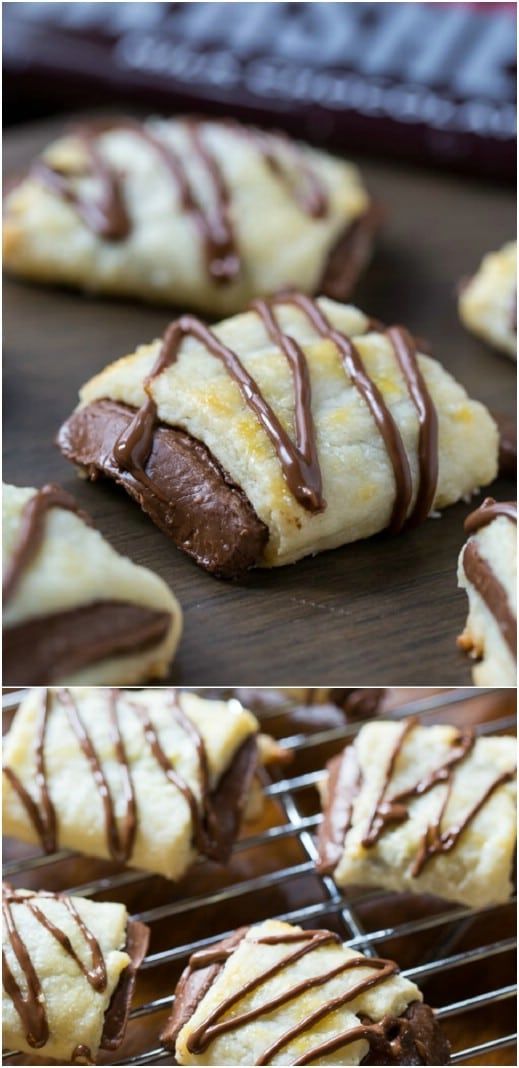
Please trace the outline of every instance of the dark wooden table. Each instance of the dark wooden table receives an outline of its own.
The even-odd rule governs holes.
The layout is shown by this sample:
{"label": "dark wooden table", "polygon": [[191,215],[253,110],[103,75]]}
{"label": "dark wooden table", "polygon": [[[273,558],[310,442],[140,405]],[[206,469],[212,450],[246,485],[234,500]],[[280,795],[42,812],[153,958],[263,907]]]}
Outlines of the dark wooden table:
{"label": "dark wooden table", "polygon": [[[171,585],[184,607],[185,629],[174,671],[175,681],[198,685],[302,685],[457,684],[470,682],[470,667],[455,646],[466,615],[466,597],[456,589],[456,560],[463,541],[463,521],[471,506],[462,502],[415,531],[397,539],[381,536],[273,571],[257,571],[239,585],[211,579],[186,558],[112,485],[81,483],[52,443],[57,429],[75,405],[80,385],[109,362],[161,333],[174,312],[126,302],[114,302],[8,281],[5,288],[4,415],[4,479],[20,485],[39,485],[54,479],[74,493],[117,549],[157,571]],[[507,358],[493,352],[463,331],[457,315],[455,288],[460,277],[473,271],[483,254],[515,234],[515,199],[509,189],[377,162],[362,167],[371,190],[387,208],[387,220],[374,261],[355,296],[360,308],[388,322],[403,322],[431,341],[433,353],[466,385],[470,393],[497,410],[512,413],[515,403],[515,367]],[[47,122],[7,133],[4,160],[8,177],[18,173],[58,130],[56,123]],[[490,491],[500,499],[516,496],[512,483],[497,482]]]}

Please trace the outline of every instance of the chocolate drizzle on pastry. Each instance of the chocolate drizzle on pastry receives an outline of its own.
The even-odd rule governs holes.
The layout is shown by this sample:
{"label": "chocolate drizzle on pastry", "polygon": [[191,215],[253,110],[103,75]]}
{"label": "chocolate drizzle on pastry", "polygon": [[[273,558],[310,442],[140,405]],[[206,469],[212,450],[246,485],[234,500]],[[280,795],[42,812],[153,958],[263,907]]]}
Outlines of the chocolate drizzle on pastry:
{"label": "chocolate drizzle on pastry", "polygon": [[[2,892],[2,905],[5,928],[12,951],[24,976],[26,991],[22,990],[11,969],[6,956],[3,951],[3,982],[23,1025],[27,1043],[34,1048],[41,1048],[48,1041],[49,1033],[44,994],[28,948],[18,932],[13,914],[12,904],[23,905],[29,909],[34,917],[61,946],[67,955],[72,959],[94,990],[102,993],[107,987],[107,975],[103,953],[96,938],[83,921],[71,899],[62,894],[21,892],[4,885]],[[61,902],[74,920],[84,940],[90,954],[91,962],[90,967],[80,959],[66,933],[55,925],[35,902],[44,898]]]}
{"label": "chocolate drizzle on pastry", "polygon": [[156,361],[144,382],[146,400],[116,442],[113,451],[114,461],[120,469],[128,472],[150,492],[161,493],[146,473],[146,465],[151,454],[158,421],[158,407],[150,391],[155,380],[177,360],[184,337],[193,337],[221,362],[237,384],[245,402],[258,418],[276,451],[289,490],[300,506],[315,514],[325,508],[311,405],[311,388],[308,362],[300,345],[281,329],[273,310],[278,304],[291,304],[304,314],[320,337],[333,343],[354,386],[368,407],[385,443],[395,478],[395,497],[390,523],[390,530],[397,533],[405,526],[424,521],[432,506],[436,490],[438,471],[438,440],[436,412],[418,365],[415,342],[402,327],[393,327],[386,331],[419,417],[419,481],[415,503],[412,507],[413,488],[409,462],[399,429],[379,389],[368,373],[358,350],[350,339],[332,326],[316,302],[303,294],[288,293],[270,299],[254,301],[252,308],[259,315],[271,340],[278,345],[289,364],[294,382],[296,439],[294,443],[236,353],[221,342],[209,328],[193,316],[187,314],[169,325]]}
{"label": "chocolate drizzle on pastry", "polygon": [[480,506],[466,518],[464,526],[465,532],[469,535],[475,534],[481,529],[493,522],[497,517],[505,517],[517,525],[517,501],[498,502],[493,498],[487,497]]}
{"label": "chocolate drizzle on pastry", "polygon": [[[179,152],[146,125],[132,118],[99,120],[74,131],[87,153],[87,173],[100,184],[99,195],[82,195],[74,187],[72,176],[52,166],[43,159],[36,160],[31,173],[52,191],[72,205],[88,228],[105,240],[119,241],[127,238],[132,231],[132,222],[126,209],[121,177],[112,170],[96,143],[103,134],[118,130],[127,130],[152,148],[172,179],[182,210],[191,215],[201,236],[208,273],[214,281],[224,283],[232,281],[239,273],[242,266],[233,224],[231,193],[220,165],[204,137],[204,121],[190,117],[182,123],[195,159],[203,168],[210,185],[212,208],[206,208],[196,192]],[[316,219],[327,214],[328,200],[325,187],[299,148],[281,135],[271,135],[234,123],[223,123],[255,145],[271,171],[281,180],[303,212]],[[298,180],[293,180],[284,162],[280,147],[291,157]]]}
{"label": "chocolate drizzle on pastry", "polygon": [[[10,998],[22,1024],[27,1045],[40,1050],[51,1037],[47,1015],[44,991],[31,956],[30,949],[18,933],[12,906],[24,906],[58,943],[96,993],[103,994],[107,989],[108,977],[104,955],[101,946],[93,933],[83,920],[73,900],[65,894],[16,890],[4,883],[2,890],[2,904],[5,930],[10,946],[25,979],[25,991],[21,987],[13,973],[4,949],[2,956],[4,989]],[[116,1049],[122,1040],[126,1026],[137,970],[146,952],[149,940],[149,930],[144,924],[128,919],[126,927],[126,943],[124,948],[131,960],[121,973],[105,1014],[100,1046],[104,1050]],[[43,899],[55,901],[63,905],[76,925],[83,939],[87,955],[86,961],[80,957],[66,932],[52,921],[40,906]],[[89,1047],[79,1042],[72,1051],[70,1064],[81,1060],[93,1065],[94,1058]]]}
{"label": "chocolate drizzle on pastry", "polygon": [[45,530],[45,519],[47,511],[52,508],[58,508],[67,510],[79,515],[84,522],[90,525],[90,518],[80,510],[74,498],[55,484],[47,484],[29,499],[23,509],[20,537],[18,543],[3,580],[3,598],[5,606],[14,593],[25,570],[31,563],[38,551],[43,541]]}
{"label": "chocolate drizzle on pastry", "polygon": [[466,576],[486,605],[497,624],[514,659],[516,655],[517,639],[517,621],[509,602],[507,592],[497,577],[487,561],[479,551],[474,541],[470,539],[463,552],[463,567]]}
{"label": "chocolate drizzle on pastry", "polygon": [[413,510],[408,521],[408,525],[418,525],[427,518],[432,508],[435,496],[438,477],[438,420],[436,410],[420,369],[416,356],[416,345],[408,331],[402,326],[389,327],[386,333],[391,342],[418,416],[419,424],[419,442],[418,446],[419,474],[418,492]]}
{"label": "chocolate drizzle on pastry", "polygon": [[[253,955],[255,945],[288,946],[295,947],[220,1002],[201,1023],[188,1033],[186,1043],[189,1052],[196,1055],[203,1053],[211,1043],[222,1034],[238,1030],[253,1021],[273,1013],[284,1005],[356,969],[363,969],[372,972],[341,993],[328,998],[312,1012],[301,1012],[299,1021],[261,1052],[255,1061],[256,1065],[268,1065],[278,1053],[295,1040],[300,1040],[325,1018],[355,1000],[367,991],[385,982],[399,971],[394,961],[357,956],[344,959],[334,967],[318,972],[283,988],[271,997],[240,1012],[237,1006],[244,997],[257,991],[271,979],[276,977],[305,956],[331,944],[340,944],[339,936],[327,930],[305,931],[292,930],[286,933],[252,937],[246,943]],[[243,943],[250,928],[243,928],[221,943],[193,955],[178,984],[174,1009],[162,1038],[167,1048],[174,1050],[176,1040],[183,1026],[189,1022],[227,962]],[[298,1059],[286,1061],[291,1064],[309,1064],[328,1053],[362,1039],[368,1042],[371,1048],[380,1049],[386,1034],[388,1022],[397,1023],[403,1032],[410,1027],[405,1015],[396,1019],[385,1017],[379,1022],[370,1021],[368,1017],[361,1017],[362,1022],[325,1041],[312,1045],[312,1036],[308,1035],[309,1048]],[[422,1063],[418,1059],[404,1063]]]}
{"label": "chocolate drizzle on pastry", "polygon": [[31,793],[27,790],[12,768],[6,765],[3,766],[3,772],[25,808],[46,853],[53,853],[57,847],[57,823],[55,810],[49,793],[45,760],[45,742],[50,713],[51,698],[49,692],[45,690],[42,694],[38,717],[35,740],[35,786],[39,801],[34,800]]}
{"label": "chocolate drizzle on pastry", "polygon": [[43,159],[36,160],[31,169],[32,176],[40,181],[51,191],[72,205],[86,226],[104,240],[117,241],[124,240],[130,232],[131,225],[125,206],[120,177],[113,173],[94,143],[94,138],[83,131],[81,141],[87,155],[87,172],[100,184],[100,193],[96,196],[84,196],[76,190],[71,176],[52,166]]}
{"label": "chocolate drizzle on pastry", "polygon": [[[210,788],[208,761],[204,741],[191,719],[183,712],[175,691],[170,691],[169,707],[171,720],[177,723],[189,738],[197,755],[200,798],[177,770],[162,747],[158,732],[146,708],[136,700],[129,705],[142,724],[144,737],[153,757],[168,779],[184,797],[190,809],[193,841],[199,853],[215,860],[225,860],[234,839],[245,795],[257,763],[256,740],[254,736],[248,738],[237,751],[213,793]],[[103,764],[70,689],[61,688],[56,694],[56,699],[64,708],[68,722],[89,764],[95,786],[103,806],[107,850],[114,861],[125,863],[131,860],[138,824],[139,814],[132,773],[121,730],[117,706],[118,690],[107,691],[110,737],[118,764],[125,809],[121,828],[116,815],[116,804],[106,777]],[[57,817],[50,791],[45,761],[46,734],[51,712],[51,694],[44,690],[35,747],[37,802],[8,765],[2,769],[23,805],[46,853],[54,852],[58,846]]]}
{"label": "chocolate drizzle on pastry", "polygon": [[302,456],[298,446],[294,446],[288,434],[261,392],[255,380],[248,372],[235,352],[219,341],[212,331],[194,316],[186,315],[171,324],[166,331],[158,357],[144,383],[147,399],[115,446],[114,457],[118,465],[148,486],[145,467],[153,446],[153,437],[157,422],[157,406],[149,391],[153,382],[177,360],[181,344],[185,337],[193,337],[206,347],[210,353],[221,361],[238,386],[245,402],[257,416],[277,452],[289,489],[302,507],[314,512],[322,510],[323,503],[315,487],[321,480],[313,460],[315,452],[311,431],[309,441],[307,434],[312,425],[309,403],[309,381],[301,378],[301,350],[299,355],[289,346],[291,366],[295,377],[298,412],[298,440],[307,454]]}
{"label": "chocolate drizzle on pastry", "polygon": [[[491,566],[479,550],[475,541],[470,538],[463,551],[463,569],[468,580],[474,587],[493,616],[514,658],[516,654],[517,640],[517,621],[511,606],[505,589],[495,574]],[[467,534],[474,535],[498,518],[503,517],[517,525],[517,501],[498,502],[491,498],[486,498],[480,507],[470,514],[465,521],[465,530]]]}
{"label": "chocolate drizzle on pastry", "polygon": [[289,365],[293,378],[295,402],[295,410],[296,448],[278,437],[278,455],[283,450],[285,476],[293,494],[301,502],[308,500],[306,507],[314,512],[325,509],[325,502],[322,495],[322,483],[311,403],[311,387],[309,369],[306,358],[299,344],[281,329],[275,317],[272,304],[262,299],[253,300],[251,307],[259,315],[272,342],[281,349]]}
{"label": "chocolate drizzle on pastry", "polygon": [[[337,934],[323,930],[311,930],[261,937],[250,941],[252,951],[255,944],[278,945],[293,944],[297,947],[246,983],[235,993],[228,996],[214,1009],[204,1021],[191,1032],[187,1040],[187,1047],[191,1053],[201,1054],[217,1036],[238,1029],[251,1021],[276,1010],[286,1003],[350,970],[361,967],[373,968],[375,972],[342,994],[331,999],[286,1032],[255,1061],[255,1065],[266,1065],[278,1051],[311,1028],[321,1019],[397,972],[397,967],[393,962],[374,958],[354,957],[346,960],[334,968],[301,981],[252,1009],[222,1019],[241,999],[308,954],[326,945],[341,943]],[[204,950],[190,958],[189,970],[196,970],[214,962],[214,950],[209,950],[209,958]],[[315,1048],[307,1055],[311,1061],[321,1055],[321,1046]],[[236,945],[225,950],[225,960],[236,950]],[[345,1037],[341,1045],[350,1040]]]}
{"label": "chocolate drizzle on pastry", "polygon": [[[410,873],[416,878],[434,855],[451,852],[465,830],[497,789],[515,777],[515,768],[497,775],[461,820],[442,829],[442,825],[454,785],[454,771],[472,751],[475,743],[475,736],[472,728],[456,732],[449,753],[440,765],[430,771],[421,779],[401,791],[391,793],[389,789],[397,761],[408,736],[419,725],[417,719],[411,718],[404,722],[389,755],[382,784],[362,838],[362,846],[366,849],[373,847],[390,824],[402,823],[410,818],[408,802],[425,794],[438,785],[445,786],[445,793],[433,822],[427,826],[419,843]],[[354,745],[348,747],[328,764],[329,776],[324,814],[319,836],[319,869],[330,874],[340,861],[348,832],[351,828],[354,802],[362,782],[361,773]]]}

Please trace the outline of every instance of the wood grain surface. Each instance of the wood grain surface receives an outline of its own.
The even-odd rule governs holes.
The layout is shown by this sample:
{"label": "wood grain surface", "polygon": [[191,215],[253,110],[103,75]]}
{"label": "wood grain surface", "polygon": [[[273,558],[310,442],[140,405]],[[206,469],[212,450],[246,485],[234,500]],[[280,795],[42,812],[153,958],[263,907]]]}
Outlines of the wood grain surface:
{"label": "wood grain surface", "polygon": [[[254,839],[256,843],[236,849],[225,870],[209,862],[197,863],[178,884],[142,872],[134,882],[110,887],[110,877],[125,873],[117,864],[74,855],[56,859],[10,879],[16,886],[57,891],[75,888],[84,893],[90,880],[106,879],[95,895],[96,899],[124,901],[130,913],[151,924],[149,957],[138,978],[134,1003],[143,1013],[130,1021],[125,1042],[116,1054],[100,1056],[101,1065],[137,1056],[140,1063],[175,1064],[174,1060],[160,1052],[160,1059],[140,1060],[139,1054],[159,1048],[158,1036],[167,1019],[168,1007],[145,1008],[154,1000],[170,996],[187,959],[182,947],[198,939],[213,938],[237,927],[296,910],[311,909],[301,920],[306,927],[328,927],[352,939],[347,910],[352,909],[358,928],[367,934],[378,933],[371,946],[378,956],[394,958],[404,970],[430,965],[414,977],[428,1003],[437,1008],[491,993],[516,982],[515,950],[486,952],[488,948],[513,938],[516,928],[516,908],[514,903],[460,915],[458,906],[433,897],[348,888],[338,910],[295,833],[260,842],[256,838],[266,830],[287,825],[289,818],[282,795],[269,797],[262,813],[243,826],[242,839]],[[270,773],[272,780],[293,778],[319,769],[344,746],[344,713],[330,705],[306,707],[272,701],[272,695],[257,693],[253,704],[265,731],[280,739],[304,734],[304,742],[292,748],[293,760]],[[460,727],[487,725],[515,715],[516,691],[457,693],[392,689],[386,693],[380,711],[382,715],[418,713],[425,724],[448,722]],[[455,1053],[514,1033],[516,1017],[513,997],[492,999],[475,1008],[453,1011],[441,1020]],[[290,817],[293,822],[319,813],[319,796],[314,784],[291,794],[296,810]],[[513,1045],[464,1060],[469,1065],[517,1065]],[[37,848],[6,838],[4,842],[4,864],[38,854]],[[37,1057],[18,1056],[5,1064],[43,1064]],[[2,728],[7,731],[12,713],[5,709]],[[343,736],[327,739],[327,728]],[[448,959],[449,965],[438,969],[434,965]],[[320,734],[313,745],[310,735]]]}
{"label": "wood grain surface", "polygon": [[[456,587],[456,560],[463,541],[463,521],[471,506],[463,502],[400,538],[381,536],[273,571],[256,571],[238,585],[209,578],[176,549],[123,493],[110,485],[81,483],[53,445],[54,434],[75,405],[80,384],[108,363],[161,333],[175,312],[126,302],[114,302],[8,281],[5,288],[4,411],[4,480],[35,487],[54,479],[73,492],[117,549],[157,571],[172,587],[185,609],[185,630],[174,669],[174,681],[198,685],[449,685],[470,683],[470,666],[455,645],[466,615],[466,598]],[[376,162],[362,165],[369,188],[385,208],[387,217],[374,260],[354,297],[361,308],[389,323],[402,322],[431,343],[433,354],[466,385],[470,393],[494,408],[511,414],[515,403],[515,369],[513,363],[468,335],[458,321],[455,291],[459,279],[474,271],[482,255],[515,233],[514,196],[508,189]],[[7,178],[21,174],[30,160],[60,128],[53,122],[8,132],[4,143]],[[490,491],[501,500],[516,495],[512,484],[500,480]]]}

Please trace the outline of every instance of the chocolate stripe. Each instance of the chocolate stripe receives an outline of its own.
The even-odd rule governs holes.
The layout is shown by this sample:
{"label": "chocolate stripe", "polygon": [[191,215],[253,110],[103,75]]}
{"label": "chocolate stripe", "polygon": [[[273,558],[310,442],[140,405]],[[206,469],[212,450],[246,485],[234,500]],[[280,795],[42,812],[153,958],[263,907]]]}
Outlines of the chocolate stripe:
{"label": "chocolate stripe", "polygon": [[419,421],[419,442],[418,446],[419,474],[418,488],[414,507],[407,520],[407,526],[417,525],[427,518],[432,508],[436,492],[439,466],[438,443],[438,419],[435,407],[418,364],[415,341],[407,330],[401,326],[393,326],[386,331],[407,385],[411,399],[417,412]]}
{"label": "chocolate stripe", "polygon": [[[26,906],[34,917],[59,943],[66,954],[74,961],[93,989],[101,992],[106,989],[107,977],[103,952],[97,940],[80,916],[72,901],[64,895],[48,893],[33,894],[17,891],[4,885],[2,892],[2,903],[5,926],[11,947],[24,976],[26,987],[25,994],[14,977],[4,952],[3,957],[3,979],[5,988],[12,1000],[23,1026],[27,1043],[34,1048],[41,1048],[48,1041],[49,1031],[44,993],[29,951],[16,927],[11,906],[15,904]],[[91,955],[92,964],[89,969],[78,956],[65,932],[56,926],[35,903],[34,899],[38,900],[42,898],[59,900],[68,911],[83,937]]]}
{"label": "chocolate stripe", "polygon": [[308,498],[308,508],[313,511],[323,510],[326,506],[322,493],[322,482],[311,403],[311,386],[308,362],[299,344],[290,336],[283,332],[274,315],[272,308],[265,300],[258,299],[252,302],[251,306],[259,315],[271,340],[279,347],[288,362],[293,378],[295,401],[296,448],[291,444],[285,463],[285,475],[294,496],[300,501]]}
{"label": "chocolate stripe", "polygon": [[462,562],[466,577],[476,590],[494,618],[514,659],[516,655],[517,641],[517,621],[508,600],[508,594],[486,560],[480,553],[474,540],[469,540],[464,550]]}
{"label": "chocolate stripe", "polygon": [[[115,814],[115,807],[110,788],[104,772],[101,760],[83,721],[77,704],[68,689],[62,689],[57,692],[57,697],[64,707],[71,728],[81,748],[89,763],[94,781],[103,806],[107,844],[111,857],[120,862],[126,861],[129,855],[128,849],[132,835],[132,829],[129,825],[120,833]],[[124,768],[123,779],[123,791],[126,787],[130,773],[124,746],[117,727],[120,745],[116,756],[121,759]],[[128,819],[128,810],[125,818]]]}
{"label": "chocolate stripe", "polygon": [[130,232],[131,223],[125,206],[120,177],[111,170],[94,143],[94,137],[84,129],[79,135],[88,158],[88,172],[102,186],[99,196],[84,196],[75,189],[72,178],[53,167],[43,159],[36,160],[31,169],[32,176],[42,182],[51,192],[55,193],[74,207],[86,226],[103,239],[113,241],[124,240]]}
{"label": "chocolate stripe", "polygon": [[[169,709],[171,717],[188,737],[197,756],[200,799],[177,770],[163,748],[158,731],[145,707],[135,702],[130,706],[142,725],[144,737],[154,758],[170,782],[182,793],[190,809],[193,839],[200,854],[219,861],[224,861],[235,838],[245,795],[257,763],[257,748],[255,735],[249,736],[237,750],[215,789],[211,793],[209,766],[204,740],[192,720],[184,713],[175,691],[171,691]],[[69,724],[88,762],[103,808],[107,847],[111,857],[122,864],[132,857],[139,815],[131,769],[120,726],[117,710],[118,690],[107,691],[109,705],[107,715],[111,741],[119,767],[121,787],[125,810],[121,828],[115,816],[116,804],[105,773],[103,764],[70,690],[62,689],[57,692],[57,697],[64,709]],[[51,706],[50,695],[46,692],[43,696],[42,714],[36,737],[36,784],[39,796],[37,803],[9,766],[2,769],[15,790],[46,852],[54,852],[58,846],[56,813],[51,798],[45,763],[45,739]]]}
{"label": "chocolate stripe", "polygon": [[[301,1020],[265,1049],[255,1062],[257,1066],[269,1064],[279,1051],[338,1009],[354,1000],[373,987],[385,981],[399,970],[394,962],[377,958],[353,957],[332,968],[307,977],[252,1008],[223,1019],[238,1002],[305,956],[326,945],[340,941],[337,935],[330,931],[291,931],[285,934],[265,936],[250,940],[251,953],[255,944],[276,946],[294,944],[298,947],[262,971],[233,994],[229,995],[214,1008],[202,1023],[192,1030],[187,1039],[187,1047],[190,1053],[197,1054],[203,1053],[211,1043],[222,1034],[238,1029],[318,987],[354,969],[360,968],[373,969],[373,973],[338,995],[326,1001],[310,1014],[302,1014]],[[188,969],[182,979],[182,998],[189,987],[191,976],[201,969],[210,968],[213,964],[224,965],[243,942],[242,937],[235,943],[227,943],[196,954],[191,957]],[[320,1045],[305,1054],[308,1060],[315,1059],[320,1053]],[[341,1045],[353,1040],[354,1028],[341,1037]],[[208,973],[209,985],[213,983],[221,971],[221,967],[213,973]],[[210,987],[203,983],[199,1002]],[[172,1039],[168,1032],[168,1043]]]}
{"label": "chocolate stripe", "polygon": [[412,483],[408,459],[399,430],[381,392],[368,374],[360,354],[350,339],[332,326],[325,315],[315,301],[303,294],[297,293],[287,293],[274,299],[279,303],[291,303],[306,315],[311,324],[321,337],[332,342],[338,350],[346,371],[355,387],[367,405],[384,441],[393,470],[395,481],[395,498],[389,528],[395,533],[401,530],[405,522],[412,499]]}
{"label": "chocolate stripe", "polygon": [[[125,205],[121,179],[104,158],[95,143],[103,134],[119,129],[128,130],[153,148],[173,179],[179,194],[181,209],[192,215],[201,236],[209,275],[217,282],[230,282],[239,274],[241,266],[239,251],[231,217],[232,197],[220,165],[203,138],[204,121],[190,118],[184,123],[194,154],[205,170],[211,188],[212,215],[199,198],[180,157],[172,146],[150,131],[147,126],[132,119],[122,118],[95,121],[75,131],[88,155],[88,172],[101,186],[101,194],[89,196],[78,193],[70,177],[40,158],[33,165],[30,173],[50,190],[73,206],[87,227],[104,240],[124,240],[132,230],[132,223]],[[304,212],[317,219],[328,213],[328,199],[320,178],[296,146],[279,134],[275,136],[234,124],[223,123],[254,144],[274,174],[278,176]],[[296,179],[292,179],[277,148],[276,141],[282,142],[285,152],[291,152]]]}
{"label": "chocolate stripe", "polygon": [[4,607],[12,597],[26,568],[30,565],[40,548],[44,538],[46,512],[52,508],[60,508],[75,513],[87,524],[91,524],[90,518],[80,510],[75,500],[57,485],[47,484],[30,498],[22,510],[20,537],[3,580],[3,591]]}
{"label": "chocolate stripe", "polygon": [[464,526],[465,532],[470,535],[478,532],[479,530],[493,522],[494,519],[502,516],[517,524],[517,501],[497,502],[494,498],[488,497],[483,501],[482,505],[468,516],[465,521]]}
{"label": "chocolate stripe", "polygon": [[38,721],[35,734],[35,785],[38,796],[38,803],[34,800],[17,775],[9,766],[4,766],[2,770],[21,801],[46,853],[53,853],[57,847],[57,819],[55,810],[48,786],[45,759],[45,742],[50,713],[50,696],[47,690],[42,692]]}
{"label": "chocolate stripe", "polygon": [[[403,822],[411,818],[406,801],[422,796],[438,785],[443,784],[446,789],[435,820],[427,826],[418,844],[417,852],[410,872],[416,878],[434,855],[451,851],[465,830],[497,788],[514,778],[515,768],[496,776],[483,795],[459,824],[453,824],[442,830],[442,824],[453,789],[455,770],[472,751],[475,743],[475,735],[472,729],[459,730],[444,761],[410,786],[395,793],[388,793],[397,760],[410,733],[419,724],[417,719],[413,718],[404,722],[397,738],[390,752],[382,784],[362,839],[362,845],[366,850],[375,845],[389,824]],[[326,872],[333,871],[340,861],[351,822],[354,798],[361,774],[354,746],[349,746],[343,754],[328,764],[328,795],[319,837],[319,869]]]}
{"label": "chocolate stripe", "polygon": [[114,448],[114,458],[117,464],[151,489],[145,471],[145,466],[153,445],[153,436],[157,422],[157,406],[150,394],[151,383],[177,360],[182,342],[188,336],[193,337],[206,347],[210,353],[221,361],[238,386],[245,402],[255,413],[273,445],[280,461],[284,476],[291,491],[302,507],[315,512],[317,502],[313,488],[305,483],[300,485],[302,473],[294,446],[288,434],[261,392],[254,378],[249,374],[236,353],[219,341],[209,328],[193,316],[187,314],[171,324],[166,331],[158,357],[143,386],[148,396],[146,402],[136,414],[129,427],[119,438]]}

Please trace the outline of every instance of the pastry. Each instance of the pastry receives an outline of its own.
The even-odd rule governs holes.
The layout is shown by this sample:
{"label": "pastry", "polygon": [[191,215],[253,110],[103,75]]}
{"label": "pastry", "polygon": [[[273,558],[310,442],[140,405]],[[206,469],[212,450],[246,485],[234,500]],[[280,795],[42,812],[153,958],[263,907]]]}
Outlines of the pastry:
{"label": "pastry", "polygon": [[325,704],[332,704],[350,715],[368,717],[375,714],[385,693],[385,689],[377,688],[310,688],[285,688],[284,693],[295,700],[307,706]]}
{"label": "pastry", "polygon": [[394,532],[425,519],[433,509],[442,508],[496,477],[499,434],[493,420],[435,360],[416,354],[414,340],[403,327],[383,328],[354,308],[293,293],[267,301],[255,301],[252,310],[210,329],[190,315],[171,323],[163,338],[112,364],[82,387],[79,406],[60,430],[58,443],[63,453],[93,479],[103,474],[121,484],[173,541],[210,572],[226,577],[238,575],[253,565],[276,566],[389,529]]}
{"label": "pastry", "polygon": [[73,497],[56,485],[46,485],[40,490],[3,485],[3,537],[4,559],[3,596],[3,682],[7,685],[39,685],[55,682],[98,684],[132,684],[166,676],[181,634],[182,616],[180,606],[165,582],[149,570],[116,552],[79,508]]}
{"label": "pastry", "polygon": [[8,194],[4,227],[4,263],[11,273],[41,282],[66,284],[92,291],[189,307],[209,315],[228,315],[242,310],[254,296],[275,292],[288,285],[346,300],[369,255],[378,218],[355,166],[275,133],[263,132],[234,122],[186,118],[162,120],[111,119],[82,126],[52,144],[31,168],[25,179]]}
{"label": "pastry", "polygon": [[459,298],[459,311],[462,321],[469,330],[512,358],[517,359],[517,321],[516,317],[517,295],[517,247],[515,242],[509,242],[498,251],[486,255],[475,275],[461,286]]}
{"label": "pastry", "polygon": [[460,648],[474,657],[473,678],[475,684],[481,686],[516,686],[517,628],[517,501],[498,502],[488,497],[479,508],[468,516],[465,522],[465,530],[469,537],[460,554],[458,564],[458,586],[466,591],[469,603],[468,617],[463,634],[457,639]]}
{"label": "pastry", "polygon": [[147,926],[129,919],[125,905],[111,902],[99,902],[58,893],[34,892],[3,886],[3,1046],[41,1057],[56,1058],[67,1064],[94,1064],[99,1052],[115,1050],[123,1040],[135,983],[136,972],[146,952],[149,934]]}
{"label": "pastry", "polygon": [[270,919],[253,927],[241,928],[227,939],[193,955],[178,984],[173,1011],[161,1037],[180,1065],[301,1065],[305,1064],[442,1065],[449,1064],[449,1045],[417,986],[402,976],[393,961],[366,957],[342,944],[338,934],[325,930],[306,930]]}
{"label": "pastry", "polygon": [[338,887],[353,885],[385,887],[390,890],[432,894],[478,908],[508,900],[512,891],[511,872],[516,838],[515,781],[516,741],[510,737],[475,737],[471,729],[461,730],[447,725],[421,726],[416,718],[395,722],[376,719],[361,728],[353,743],[330,761],[322,784],[323,818],[319,833],[319,871],[332,874]]}
{"label": "pastry", "polygon": [[167,689],[132,691],[88,688],[34,690],[21,703],[4,743],[3,832],[30,843],[38,843],[49,853],[68,848],[92,856],[109,858],[177,880],[199,855],[221,862],[228,860],[259,762],[256,734],[258,721],[236,701],[217,702]]}

